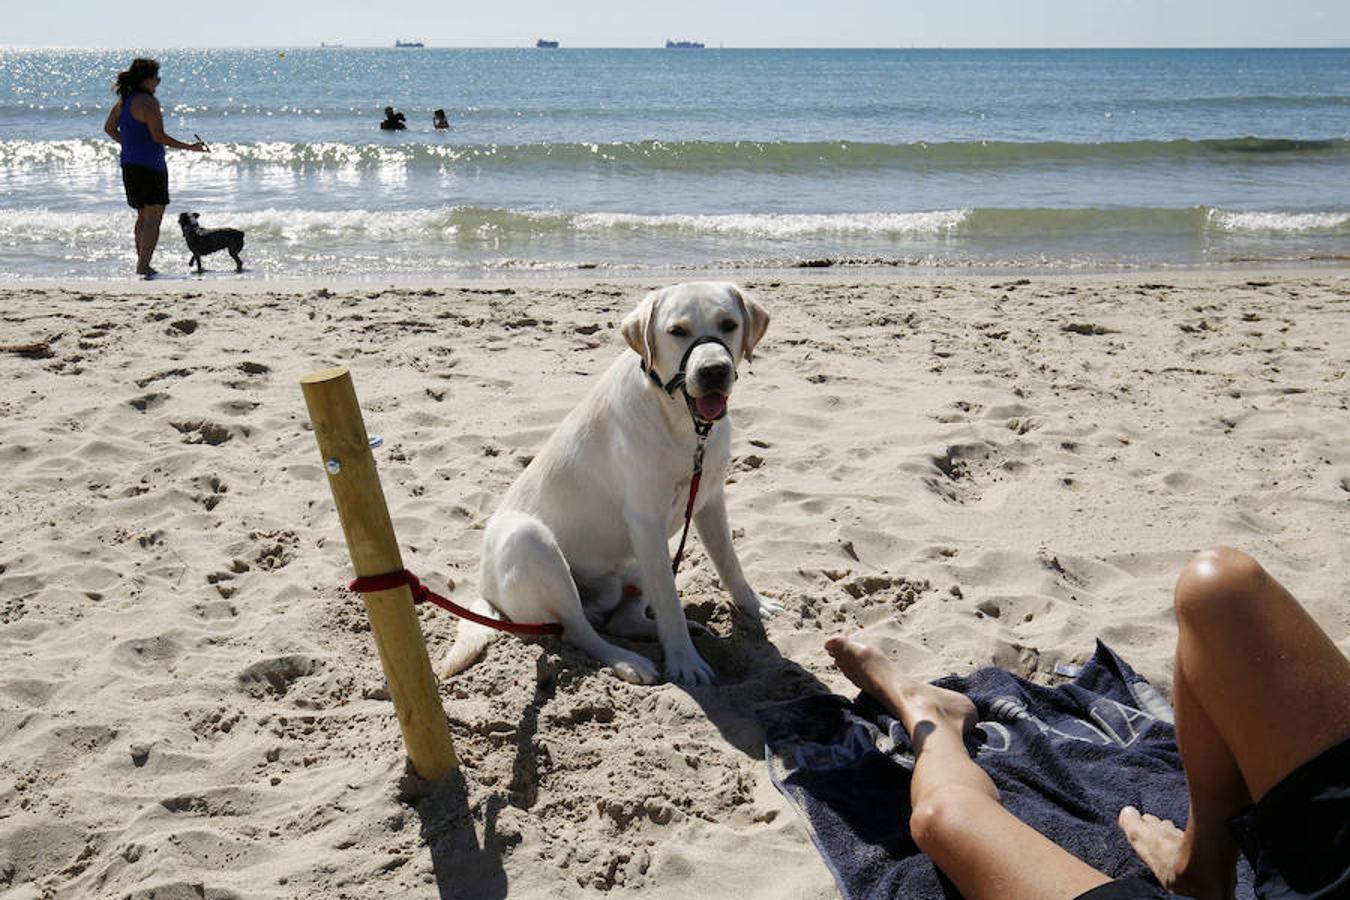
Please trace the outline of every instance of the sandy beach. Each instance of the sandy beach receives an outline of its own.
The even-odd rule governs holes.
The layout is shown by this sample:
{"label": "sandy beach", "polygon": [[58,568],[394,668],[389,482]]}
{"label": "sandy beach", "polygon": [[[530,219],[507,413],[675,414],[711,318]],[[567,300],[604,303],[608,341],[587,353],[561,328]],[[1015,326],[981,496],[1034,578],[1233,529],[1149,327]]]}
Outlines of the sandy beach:
{"label": "sandy beach", "polygon": [[[754,708],[816,691],[854,693],[821,648],[830,633],[860,633],[924,679],[993,664],[1050,684],[1056,662],[1083,662],[1099,637],[1170,695],[1172,579],[1193,550],[1224,542],[1254,554],[1297,595],[1343,650],[1350,651],[1346,574],[1350,499],[1350,269],[966,277],[853,274],[752,276],[741,283],[774,317],[732,400],[731,524],[750,583],[785,607],[762,627],[733,610],[696,538],[678,580],[688,617],[709,629],[694,641],[720,679],[710,688],[629,685],[558,641],[499,638],[481,662],[440,688],[464,772],[431,791],[406,777],[400,737],[360,600],[344,588],[351,569],[297,381],[315,369],[349,366],[355,380],[407,566],[461,604],[475,598],[482,529],[505,489],[623,345],[617,323],[658,280],[382,284],[253,281],[76,282],[0,285],[0,628],[0,898],[490,897],[827,898],[838,894],[805,829],[768,779]],[[419,610],[433,661],[451,644],[457,622],[433,607]],[[659,659],[656,644],[624,644]]]}

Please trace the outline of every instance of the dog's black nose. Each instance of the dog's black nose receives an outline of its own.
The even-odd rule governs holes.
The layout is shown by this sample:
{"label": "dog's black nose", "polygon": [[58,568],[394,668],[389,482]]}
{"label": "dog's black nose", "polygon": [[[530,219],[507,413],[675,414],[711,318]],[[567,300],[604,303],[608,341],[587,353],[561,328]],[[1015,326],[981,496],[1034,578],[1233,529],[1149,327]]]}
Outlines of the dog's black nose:
{"label": "dog's black nose", "polygon": [[730,377],[732,369],[729,363],[725,362],[713,362],[700,367],[699,373],[702,380],[713,382],[721,382],[725,381]]}

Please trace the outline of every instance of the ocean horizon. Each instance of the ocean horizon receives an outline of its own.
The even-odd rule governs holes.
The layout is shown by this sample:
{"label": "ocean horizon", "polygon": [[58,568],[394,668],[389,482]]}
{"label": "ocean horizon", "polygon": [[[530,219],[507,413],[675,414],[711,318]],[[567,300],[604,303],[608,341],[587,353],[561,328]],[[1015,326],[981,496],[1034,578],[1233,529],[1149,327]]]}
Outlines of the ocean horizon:
{"label": "ocean horizon", "polygon": [[[1350,49],[733,49],[402,49],[346,47],[147,50],[164,65],[160,94],[169,134],[207,139],[212,154],[169,153],[172,197],[156,259],[161,271],[185,270],[187,254],[173,218],[194,210],[206,225],[246,229],[244,276],[477,276],[503,272],[743,270],[833,266],[980,271],[1083,271],[1346,261],[1350,256]],[[128,274],[131,213],[123,201],[116,145],[101,134],[113,76],[131,60],[123,50],[0,49],[0,278],[104,278]],[[404,111],[410,128],[391,134],[376,127],[387,104]],[[448,132],[430,127],[437,107],[449,116]]]}

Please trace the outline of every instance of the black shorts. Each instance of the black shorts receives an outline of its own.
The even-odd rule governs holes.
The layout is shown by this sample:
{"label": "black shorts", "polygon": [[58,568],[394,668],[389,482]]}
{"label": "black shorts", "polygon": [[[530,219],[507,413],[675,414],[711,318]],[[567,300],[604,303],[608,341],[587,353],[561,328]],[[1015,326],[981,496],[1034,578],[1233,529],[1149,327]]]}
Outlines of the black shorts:
{"label": "black shorts", "polygon": [[1075,900],[1167,900],[1176,896],[1167,892],[1154,883],[1141,877],[1133,876],[1114,880],[1078,896]]}
{"label": "black shorts", "polygon": [[1253,806],[1229,820],[1229,829],[1252,865],[1255,875],[1254,886],[1256,897],[1301,898],[1342,898],[1350,896],[1350,738],[1319,754],[1283,779]]}
{"label": "black shorts", "polygon": [[128,205],[138,210],[146,206],[156,205],[167,206],[170,201],[168,189],[168,172],[123,163],[122,168],[123,181]]}
{"label": "black shorts", "polygon": [[[1350,897],[1350,739],[1328,749],[1290,773],[1255,804],[1230,819],[1227,826],[1255,871],[1254,891],[1257,898],[1316,900]],[[1172,896],[1144,878],[1121,878],[1079,896],[1078,900],[1158,900]]]}

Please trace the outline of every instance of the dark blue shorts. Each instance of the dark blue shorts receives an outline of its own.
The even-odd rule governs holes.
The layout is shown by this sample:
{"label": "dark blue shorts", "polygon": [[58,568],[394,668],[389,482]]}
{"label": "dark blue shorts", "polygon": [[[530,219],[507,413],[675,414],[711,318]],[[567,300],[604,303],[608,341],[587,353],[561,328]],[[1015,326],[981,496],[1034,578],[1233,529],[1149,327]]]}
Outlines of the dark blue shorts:
{"label": "dark blue shorts", "polygon": [[122,164],[123,181],[128,205],[138,210],[145,206],[157,205],[166,206],[170,203],[168,188],[168,171],[151,169],[136,165]]}
{"label": "dark blue shorts", "polygon": [[[1285,777],[1254,805],[1229,819],[1229,831],[1253,867],[1255,895],[1262,900],[1326,900],[1350,897],[1350,739],[1326,750]],[[1175,897],[1144,878],[1133,877],[1116,880],[1080,895],[1078,900],[1164,900]]]}

